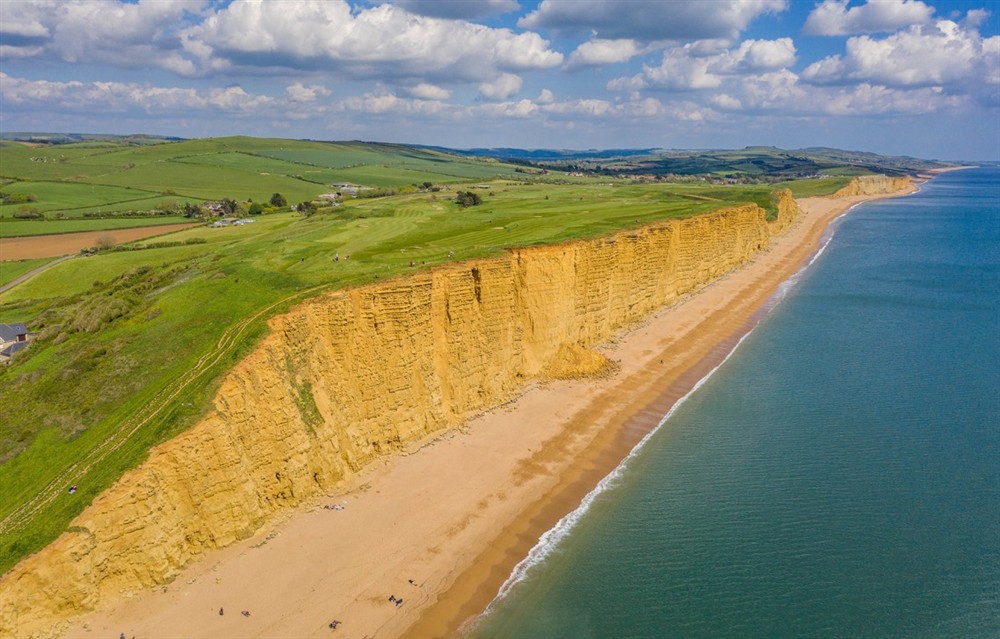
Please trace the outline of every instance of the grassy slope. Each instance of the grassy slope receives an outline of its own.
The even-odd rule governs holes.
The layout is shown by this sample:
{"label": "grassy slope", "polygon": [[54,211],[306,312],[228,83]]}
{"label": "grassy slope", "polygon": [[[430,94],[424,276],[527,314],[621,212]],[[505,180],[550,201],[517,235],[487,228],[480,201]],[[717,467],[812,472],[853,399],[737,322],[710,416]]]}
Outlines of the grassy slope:
{"label": "grassy slope", "polygon": [[[64,493],[14,531],[0,535],[0,571],[55,537],[94,496],[143,459],[150,447],[189,426],[206,408],[217,380],[251,345],[264,328],[265,315],[249,324],[247,338],[226,349],[223,358],[184,388],[156,418],[140,423],[136,419],[159,392],[169,390],[236,323],[283,299],[267,313],[278,312],[317,287],[335,288],[411,272],[410,261],[431,265],[449,260],[491,255],[504,247],[540,244],[596,235],[668,217],[685,216],[741,201],[768,201],[769,189],[687,185],[614,185],[607,181],[563,186],[500,181],[478,191],[485,203],[462,210],[444,192],[354,201],[329,213],[301,219],[297,214],[267,215],[244,227],[190,229],[170,236],[172,240],[199,239],[206,243],[77,258],[59,265],[0,296],[0,316],[25,321],[45,335],[21,362],[0,373],[3,405],[18,407],[0,427],[0,495],[0,518],[31,498],[62,473],[132,423],[140,426],[115,453],[99,459],[86,473],[68,475],[81,491],[72,497]],[[439,171],[473,171],[462,164]],[[386,181],[396,179],[396,168],[388,168]],[[141,149],[152,154],[165,151],[157,146]],[[335,252],[352,259],[334,262]]]}
{"label": "grassy slope", "polygon": [[[61,218],[79,219],[86,213],[109,213],[128,210],[150,211],[162,206],[229,198],[242,201],[266,202],[275,191],[283,194],[290,203],[308,200],[331,190],[331,183],[348,182],[375,187],[396,187],[429,181],[435,184],[515,176],[515,167],[498,162],[456,157],[431,150],[419,150],[401,146],[354,143],[336,143],[232,137],[135,146],[88,142],[34,148],[10,141],[0,142],[0,174],[4,192],[35,196],[38,201],[28,204],[49,217],[45,225],[34,222],[26,226],[12,217],[24,204],[0,204],[0,237],[72,232],[80,228]],[[88,231],[121,227],[112,220],[89,223]],[[148,225],[164,223],[156,218],[145,218]]]}
{"label": "grassy slope", "polygon": [[[5,285],[25,274],[51,261],[51,258],[34,259],[5,262],[0,262],[0,286]],[[5,320],[0,315],[0,322],[17,320]]]}
{"label": "grassy slope", "polygon": [[[801,179],[821,175],[846,176],[878,173],[896,176],[911,175],[934,168],[942,168],[953,164],[908,157],[896,157],[826,148],[811,148],[786,151],[775,147],[757,146],[736,150],[676,150],[650,149],[635,151],[570,152],[538,150],[530,152],[507,149],[477,149],[474,153],[499,158],[514,158],[520,161],[529,161],[539,166],[561,167],[578,166],[593,169],[597,167],[616,173],[635,174],[713,175],[717,177],[734,177],[744,179],[762,179],[767,181]],[[455,151],[466,155],[471,152]]]}

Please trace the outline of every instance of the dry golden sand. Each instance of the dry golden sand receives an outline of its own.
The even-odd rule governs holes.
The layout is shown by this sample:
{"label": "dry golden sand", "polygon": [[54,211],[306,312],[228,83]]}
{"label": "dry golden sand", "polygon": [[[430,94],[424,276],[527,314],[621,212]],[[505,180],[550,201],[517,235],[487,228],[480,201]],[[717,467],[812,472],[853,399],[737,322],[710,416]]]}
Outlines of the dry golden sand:
{"label": "dry golden sand", "polygon": [[[525,556],[541,534],[574,508],[691,387],[726,356],[740,336],[756,321],[766,300],[814,253],[829,222],[852,205],[873,196],[838,199],[810,198],[799,202],[806,214],[764,255],[671,308],[662,311],[602,350],[620,365],[614,373],[598,379],[550,382],[529,387],[516,401],[474,419],[461,428],[367,470],[347,489],[297,513],[249,540],[213,554],[191,565],[173,583],[154,591],[135,594],[111,608],[80,618],[64,635],[71,637],[194,637],[453,637],[463,623],[484,609],[519,560]],[[343,622],[335,631],[327,627],[333,618]],[[399,607],[389,601],[390,595],[404,600]],[[341,503],[343,510],[323,508]]]}

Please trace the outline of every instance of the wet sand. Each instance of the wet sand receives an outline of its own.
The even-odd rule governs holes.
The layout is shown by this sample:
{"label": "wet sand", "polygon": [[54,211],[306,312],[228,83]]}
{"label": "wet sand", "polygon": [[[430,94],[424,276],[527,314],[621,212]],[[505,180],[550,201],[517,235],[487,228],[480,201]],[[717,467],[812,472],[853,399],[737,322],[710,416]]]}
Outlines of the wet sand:
{"label": "wet sand", "polygon": [[[760,316],[769,297],[813,255],[829,222],[856,203],[873,196],[836,199],[812,198],[799,201],[806,215],[751,263],[659,313],[600,349],[619,365],[615,373],[596,379],[531,384],[515,401],[470,420],[466,425],[376,464],[337,493],[295,513],[251,539],[196,561],[171,584],[144,593],[127,593],[120,604],[77,620],[65,637],[125,636],[130,637],[435,637],[456,635],[460,627],[486,607],[513,569],[546,530],[566,514],[656,425],[671,406],[722,360]],[[334,618],[342,622],[335,631],[327,626]],[[388,600],[390,596],[404,600],[398,606]]]}

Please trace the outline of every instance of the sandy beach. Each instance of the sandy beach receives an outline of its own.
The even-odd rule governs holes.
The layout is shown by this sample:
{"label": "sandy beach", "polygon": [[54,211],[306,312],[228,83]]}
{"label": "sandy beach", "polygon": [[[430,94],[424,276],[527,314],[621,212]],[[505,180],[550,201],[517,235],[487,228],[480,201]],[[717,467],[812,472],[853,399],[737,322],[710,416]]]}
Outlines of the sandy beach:
{"label": "sandy beach", "polygon": [[657,425],[671,406],[726,357],[738,341],[761,317],[767,301],[815,252],[830,222],[858,202],[885,196],[858,196],[846,198],[809,198],[798,201],[805,214],[765,254],[599,348],[618,365],[615,371],[601,378],[532,384],[513,402],[470,420],[463,427],[426,441],[371,468],[335,494],[298,511],[246,541],[206,557],[188,567],[175,581],[154,591],[124,594],[119,604],[77,619],[64,637],[280,637],[441,637],[458,635],[460,627],[486,607],[515,567],[546,530],[550,530]]}

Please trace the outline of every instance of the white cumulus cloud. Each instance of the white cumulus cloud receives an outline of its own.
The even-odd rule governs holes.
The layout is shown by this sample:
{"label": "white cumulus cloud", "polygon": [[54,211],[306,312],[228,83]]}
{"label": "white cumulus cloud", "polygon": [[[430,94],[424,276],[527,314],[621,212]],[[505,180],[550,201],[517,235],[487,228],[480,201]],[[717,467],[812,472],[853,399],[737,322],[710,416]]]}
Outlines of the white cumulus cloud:
{"label": "white cumulus cloud", "polygon": [[848,0],[824,0],[809,15],[803,29],[805,34],[833,36],[894,31],[900,28],[913,25],[930,23],[935,9],[919,0],[870,0],[863,5],[848,8]]}
{"label": "white cumulus cloud", "polygon": [[492,82],[484,82],[479,85],[479,91],[481,96],[489,100],[505,100],[520,91],[522,83],[522,79],[518,76],[508,73],[504,73]]}
{"label": "white cumulus cloud", "polygon": [[324,86],[318,85],[305,86],[300,82],[296,82],[286,88],[286,95],[288,99],[294,102],[311,102],[317,100],[320,96],[325,97],[331,95],[331,91]]}
{"label": "white cumulus cloud", "polygon": [[586,67],[591,67],[626,62],[643,51],[633,39],[604,40],[600,39],[594,39],[583,43],[570,55],[566,65],[567,70],[575,70]]}
{"label": "white cumulus cloud", "polygon": [[230,4],[185,33],[189,41],[199,43],[213,57],[221,58],[236,66],[338,70],[358,79],[418,78],[424,80],[475,81],[498,73],[551,68],[563,63],[562,54],[549,48],[548,42],[535,33],[514,33],[508,29],[496,29],[469,22],[440,19],[413,14],[392,5],[386,4],[354,12],[344,0],[304,0],[293,3],[235,0]]}
{"label": "white cumulus cloud", "polygon": [[73,63],[96,62],[125,67],[153,66],[183,74],[195,71],[192,62],[184,57],[178,37],[181,30],[208,4],[207,0],[141,0],[137,3],[114,0],[37,0],[30,2],[4,2],[0,33],[5,44],[2,52],[5,57],[47,57]]}
{"label": "white cumulus cloud", "polygon": [[137,110],[151,115],[212,111],[234,114],[259,112],[281,104],[279,100],[269,96],[249,93],[237,85],[201,91],[189,88],[152,86],[134,83],[112,82],[82,82],[78,81],[60,82],[33,80],[14,77],[0,71],[0,82],[3,86],[5,103],[13,107],[58,107],[74,112],[78,111],[123,113]]}
{"label": "white cumulus cloud", "polygon": [[451,91],[435,85],[427,83],[420,83],[412,87],[408,87],[407,91],[412,97],[424,100],[430,100],[443,101],[449,99],[451,95]]}
{"label": "white cumulus cloud", "polygon": [[717,46],[706,47],[699,43],[692,43],[666,49],[658,66],[644,65],[642,73],[633,76],[613,79],[607,85],[607,89],[615,91],[638,91],[649,88],[680,91],[712,89],[720,87],[729,76],[741,76],[786,68],[794,64],[796,60],[796,50],[792,38],[780,38],[776,40],[745,40],[737,48],[718,50]]}
{"label": "white cumulus cloud", "polygon": [[910,86],[959,84],[975,80],[990,56],[990,43],[982,39],[977,32],[965,30],[952,21],[942,20],[930,26],[915,26],[881,39],[876,39],[866,35],[853,37],[847,40],[845,55],[829,56],[808,66],[803,73],[804,79],[823,84],[832,84],[848,82],[868,82],[897,87]]}

